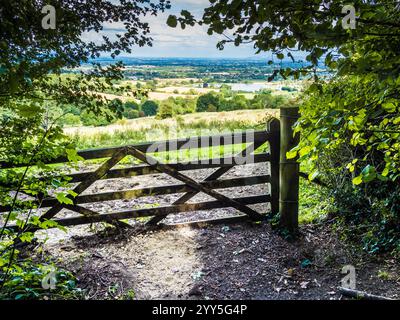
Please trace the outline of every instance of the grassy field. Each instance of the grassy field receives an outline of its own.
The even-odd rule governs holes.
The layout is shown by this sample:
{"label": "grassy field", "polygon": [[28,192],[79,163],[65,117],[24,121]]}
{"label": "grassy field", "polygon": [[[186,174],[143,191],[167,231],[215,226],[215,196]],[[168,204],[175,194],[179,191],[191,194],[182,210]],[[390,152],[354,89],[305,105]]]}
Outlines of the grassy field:
{"label": "grassy field", "polygon": [[236,130],[255,129],[263,129],[268,118],[279,115],[279,110],[267,109],[265,110],[245,110],[226,112],[196,113],[179,116],[173,118],[159,119],[152,117],[141,118],[129,120],[123,120],[111,125],[100,127],[73,127],[64,129],[66,134],[75,140],[79,149],[124,145],[148,141],[164,140],[185,137],[214,134],[225,132],[231,132]]}
{"label": "grassy field", "polygon": [[[203,83],[197,80],[195,81],[190,78],[185,78],[181,79],[157,79],[157,88],[148,92],[148,99],[160,101],[168,99],[170,97],[194,98],[210,92],[220,92],[219,87],[212,84],[207,88],[202,87]],[[258,81],[248,81],[247,84],[258,85],[264,89],[271,90],[272,95],[281,95],[289,97],[294,97],[297,93],[293,92],[288,92],[281,89],[284,87],[290,87],[295,89],[301,91],[305,85],[305,81],[298,81],[286,80],[284,81],[264,82]],[[146,84],[146,82],[133,80],[126,80],[121,82],[122,87],[129,85],[134,87],[139,83],[143,88]],[[124,101],[131,100],[134,98],[124,95],[119,96],[110,94],[100,93],[102,95],[110,99],[118,98]],[[255,92],[239,92],[248,99],[253,98]]]}

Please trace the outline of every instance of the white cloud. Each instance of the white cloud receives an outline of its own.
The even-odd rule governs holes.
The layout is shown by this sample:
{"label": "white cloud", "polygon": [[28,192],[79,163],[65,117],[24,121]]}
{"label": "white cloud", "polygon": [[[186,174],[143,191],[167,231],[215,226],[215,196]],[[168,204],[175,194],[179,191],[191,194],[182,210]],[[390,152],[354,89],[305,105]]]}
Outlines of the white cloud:
{"label": "white cloud", "polygon": [[[233,57],[235,56],[248,57],[254,55],[254,50],[250,45],[239,47],[227,46],[225,50],[221,52],[216,48],[216,44],[223,39],[223,36],[214,34],[210,36],[207,33],[207,27],[197,25],[193,27],[187,26],[184,30],[179,27],[174,28],[170,28],[166,23],[169,14],[178,14],[180,10],[185,9],[198,14],[209,4],[209,0],[171,0],[172,10],[160,13],[156,16],[148,16],[143,18],[143,21],[148,22],[151,30],[150,35],[153,39],[153,47],[137,48],[133,48],[133,55],[166,56],[185,56],[189,57],[198,56],[208,56],[212,57],[225,56]],[[82,39],[100,42],[103,34],[107,36],[111,39],[116,39],[115,34],[124,32],[124,27],[123,22],[105,23],[103,31],[99,34],[92,32],[86,33]]]}

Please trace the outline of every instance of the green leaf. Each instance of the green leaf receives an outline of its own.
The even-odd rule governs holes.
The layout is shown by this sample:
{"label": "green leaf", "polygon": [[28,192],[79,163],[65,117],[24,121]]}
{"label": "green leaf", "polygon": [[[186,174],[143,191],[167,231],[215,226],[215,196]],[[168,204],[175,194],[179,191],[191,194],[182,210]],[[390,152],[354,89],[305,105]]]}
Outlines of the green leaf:
{"label": "green leaf", "polygon": [[363,169],[362,174],[362,178],[363,182],[367,183],[372,181],[376,178],[377,174],[375,167],[370,165],[368,165]]}
{"label": "green leaf", "polygon": [[74,162],[75,163],[79,161],[83,161],[85,159],[77,154],[77,150],[73,149],[66,149],[67,157],[70,162]]}
{"label": "green leaf", "polygon": [[72,190],[68,190],[68,192],[67,190],[68,194],[72,196],[72,197],[76,197],[78,194]]}
{"label": "green leaf", "polygon": [[169,27],[176,28],[177,26],[177,17],[174,15],[169,15],[168,19],[167,20],[167,24]]}
{"label": "green leaf", "polygon": [[363,182],[363,178],[360,174],[359,176],[355,177],[352,181],[354,185],[359,185]]}
{"label": "green leaf", "polygon": [[73,203],[73,201],[69,198],[68,198],[64,192],[61,192],[56,195],[57,200],[61,203],[68,204],[72,205]]}
{"label": "green leaf", "polygon": [[379,180],[385,182],[389,180],[389,178],[380,174],[377,174],[378,181]]}
{"label": "green leaf", "polygon": [[394,103],[390,102],[386,103],[385,102],[382,106],[387,112],[392,113],[396,112],[396,105]]}
{"label": "green leaf", "polygon": [[297,151],[290,151],[286,153],[286,158],[289,159],[294,159],[297,155]]}
{"label": "green leaf", "polygon": [[34,234],[30,232],[26,232],[24,233],[19,237],[22,242],[26,242],[30,243],[33,240]]}
{"label": "green leaf", "polygon": [[306,146],[302,148],[301,148],[299,152],[299,156],[302,157],[305,155],[309,154],[313,148],[311,147],[313,146]]}

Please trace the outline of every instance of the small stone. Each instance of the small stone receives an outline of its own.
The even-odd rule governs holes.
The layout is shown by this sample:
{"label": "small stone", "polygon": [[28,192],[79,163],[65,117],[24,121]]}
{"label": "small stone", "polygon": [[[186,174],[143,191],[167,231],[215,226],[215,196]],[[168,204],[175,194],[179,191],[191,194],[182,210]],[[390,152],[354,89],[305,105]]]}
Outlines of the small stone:
{"label": "small stone", "polygon": [[199,285],[195,285],[189,292],[189,294],[188,292],[189,296],[201,296],[202,294],[201,289]]}
{"label": "small stone", "polygon": [[225,226],[220,229],[224,232],[229,232],[230,231],[230,227],[229,226]]}
{"label": "small stone", "polygon": [[67,245],[63,246],[59,249],[66,251],[70,251],[74,250],[74,247]]}

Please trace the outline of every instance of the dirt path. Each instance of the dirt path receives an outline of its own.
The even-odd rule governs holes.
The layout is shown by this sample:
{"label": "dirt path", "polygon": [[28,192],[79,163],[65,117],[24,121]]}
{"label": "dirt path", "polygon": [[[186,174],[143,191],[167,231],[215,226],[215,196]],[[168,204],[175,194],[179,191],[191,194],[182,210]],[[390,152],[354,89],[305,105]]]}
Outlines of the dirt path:
{"label": "dirt path", "polygon": [[[393,259],[372,260],[342,243],[327,227],[302,227],[302,238],[295,243],[288,242],[271,229],[267,223],[257,224],[246,223],[231,225],[210,226],[202,228],[183,227],[143,232],[143,225],[136,220],[130,220],[133,230],[119,230],[101,225],[69,227],[67,234],[55,229],[41,234],[50,238],[44,247],[58,263],[73,271],[78,277],[80,286],[86,290],[86,298],[139,299],[341,299],[337,289],[343,276],[340,271],[344,265],[350,264],[356,267],[358,289],[392,297],[400,297],[399,267]],[[146,187],[178,182],[172,178],[164,175],[150,175],[123,179],[98,181],[85,193],[93,193]],[[102,213],[157,204],[162,205],[169,204],[181,195],[164,196],[112,201],[86,206]],[[172,215],[165,219],[167,223],[186,221],[237,214],[236,210],[229,208]],[[269,185],[255,186],[218,190],[230,196],[242,196],[268,194]],[[244,174],[261,175],[269,171],[267,164],[255,164],[242,167],[238,166],[226,174],[224,178],[240,176]],[[207,170],[185,172],[195,180],[201,180],[213,171]],[[196,202],[210,199],[207,195],[199,194],[190,201]],[[254,207],[262,213],[269,209],[266,203]],[[75,214],[65,210],[61,215],[70,216]]]}
{"label": "dirt path", "polygon": [[[86,288],[86,298],[116,298],[155,299],[341,299],[340,294],[336,291],[342,276],[340,272],[343,265],[350,264],[356,266],[358,289],[392,297],[399,297],[398,267],[392,260],[365,261],[363,257],[341,247],[339,241],[321,230],[305,230],[302,239],[295,243],[290,243],[280,237],[266,224],[252,224],[246,223],[227,226],[212,226],[201,229],[186,227],[142,233],[140,227],[136,230],[114,230],[110,233],[102,232],[88,236],[74,236],[62,244],[47,245],[46,250],[63,265],[77,274],[81,288]],[[390,276],[386,279],[380,278],[379,273],[386,270]]]}

